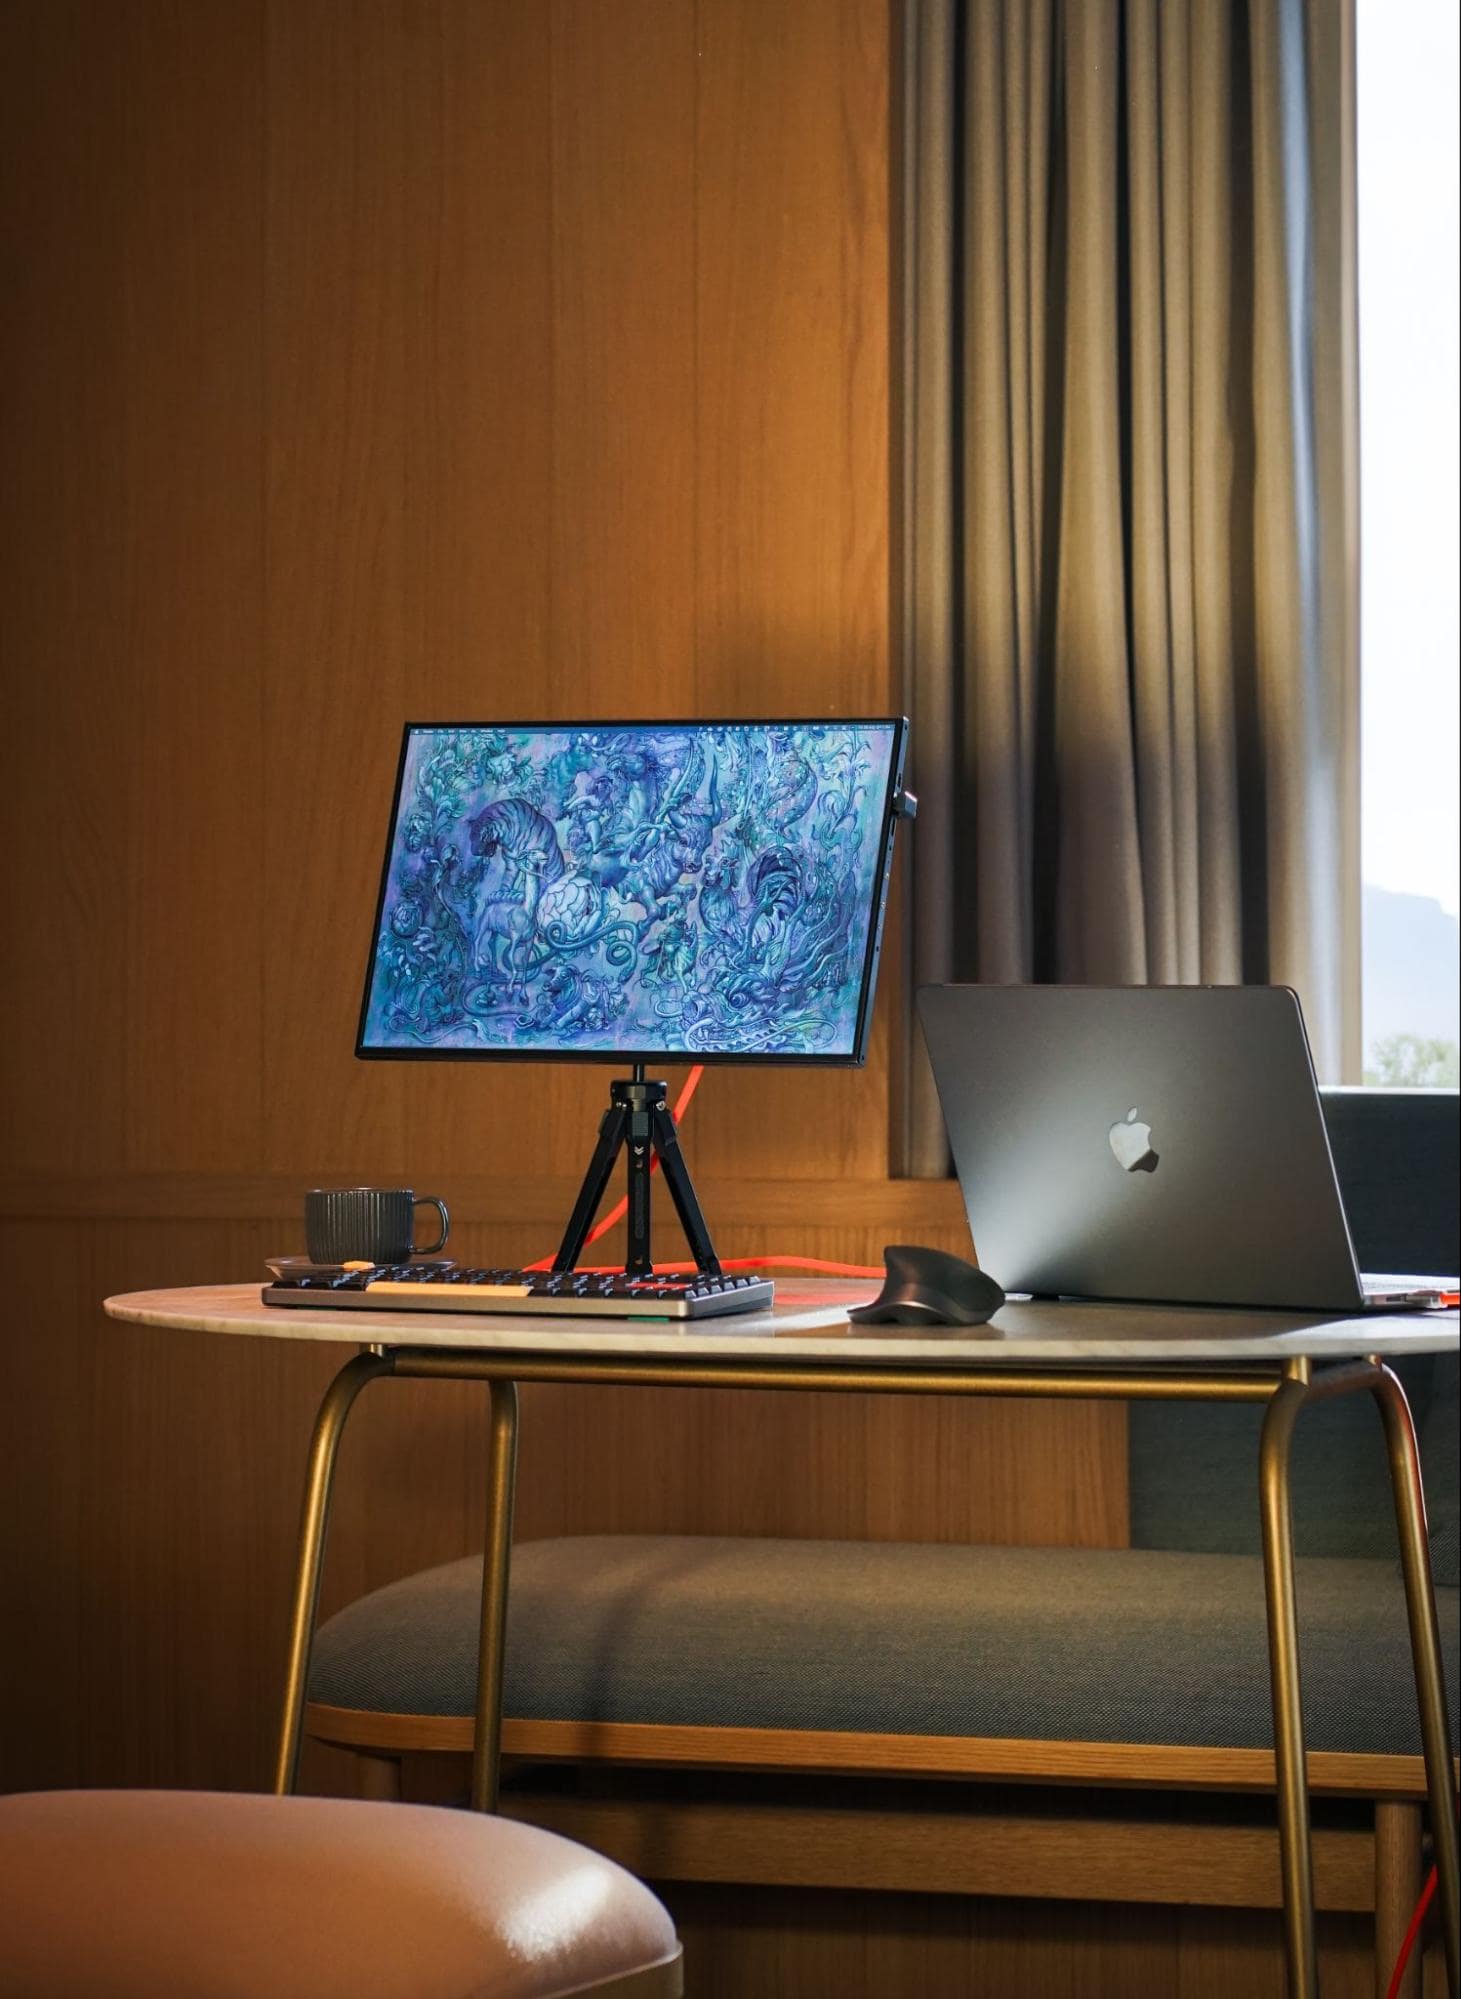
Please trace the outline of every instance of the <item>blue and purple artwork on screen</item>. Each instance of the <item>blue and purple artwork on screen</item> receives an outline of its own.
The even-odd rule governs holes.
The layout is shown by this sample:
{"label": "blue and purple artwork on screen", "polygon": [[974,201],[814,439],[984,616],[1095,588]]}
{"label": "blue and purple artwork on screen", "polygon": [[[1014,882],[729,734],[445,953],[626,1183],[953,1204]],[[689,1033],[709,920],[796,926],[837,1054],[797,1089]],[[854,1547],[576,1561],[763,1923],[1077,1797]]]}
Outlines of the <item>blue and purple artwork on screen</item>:
{"label": "blue and purple artwork on screen", "polygon": [[604,1055],[620,1051],[844,1059],[856,1052],[870,929],[877,915],[895,723],[414,727],[408,732],[361,1039],[362,1051]]}

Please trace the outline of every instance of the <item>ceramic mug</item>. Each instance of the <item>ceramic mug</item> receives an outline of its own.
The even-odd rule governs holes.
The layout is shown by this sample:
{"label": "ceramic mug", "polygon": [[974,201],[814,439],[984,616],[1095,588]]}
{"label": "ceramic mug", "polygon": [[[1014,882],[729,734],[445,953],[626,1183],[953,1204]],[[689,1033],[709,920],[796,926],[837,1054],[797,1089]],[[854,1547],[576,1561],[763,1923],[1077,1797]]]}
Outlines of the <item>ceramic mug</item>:
{"label": "ceramic mug", "polygon": [[[380,1264],[404,1262],[414,1254],[436,1254],[446,1245],[450,1219],[445,1203],[436,1196],[415,1196],[411,1189],[355,1187],[315,1189],[304,1195],[305,1237],[310,1258],[318,1263],[340,1263],[359,1259]],[[440,1225],[437,1241],[418,1244],[414,1235],[415,1210],[423,1205],[435,1208]]]}

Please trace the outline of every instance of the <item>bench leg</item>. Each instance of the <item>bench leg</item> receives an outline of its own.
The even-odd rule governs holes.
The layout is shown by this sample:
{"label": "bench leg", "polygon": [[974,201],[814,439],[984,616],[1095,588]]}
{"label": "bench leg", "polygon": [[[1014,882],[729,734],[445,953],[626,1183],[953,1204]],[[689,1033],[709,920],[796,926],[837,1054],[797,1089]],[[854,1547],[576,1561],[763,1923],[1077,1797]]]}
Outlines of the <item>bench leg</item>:
{"label": "bench leg", "polygon": [[361,1799],[380,1802],[400,1802],[402,1797],[402,1770],[400,1757],[380,1754],[360,1753],[356,1760],[357,1793]]}
{"label": "bench leg", "polygon": [[[1388,1999],[1389,1982],[1422,1887],[1421,1849],[1422,1836],[1420,1807],[1412,1802],[1380,1800],[1375,1805],[1375,1931],[1377,1999]],[[1421,1950],[1415,1950],[1396,1999],[1421,1999]]]}

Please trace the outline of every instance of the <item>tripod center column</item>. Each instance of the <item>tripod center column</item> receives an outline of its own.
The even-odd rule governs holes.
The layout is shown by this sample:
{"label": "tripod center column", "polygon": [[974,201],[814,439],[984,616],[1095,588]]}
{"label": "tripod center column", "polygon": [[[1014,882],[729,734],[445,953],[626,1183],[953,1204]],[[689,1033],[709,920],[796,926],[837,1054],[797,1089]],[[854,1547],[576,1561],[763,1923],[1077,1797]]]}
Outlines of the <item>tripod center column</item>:
{"label": "tripod center column", "polygon": [[647,1277],[653,1274],[650,1233],[650,1178],[652,1157],[653,1111],[664,1106],[668,1085],[663,1081],[637,1078],[629,1082],[615,1081],[611,1086],[611,1100],[627,1113],[628,1194],[626,1273],[633,1277]]}

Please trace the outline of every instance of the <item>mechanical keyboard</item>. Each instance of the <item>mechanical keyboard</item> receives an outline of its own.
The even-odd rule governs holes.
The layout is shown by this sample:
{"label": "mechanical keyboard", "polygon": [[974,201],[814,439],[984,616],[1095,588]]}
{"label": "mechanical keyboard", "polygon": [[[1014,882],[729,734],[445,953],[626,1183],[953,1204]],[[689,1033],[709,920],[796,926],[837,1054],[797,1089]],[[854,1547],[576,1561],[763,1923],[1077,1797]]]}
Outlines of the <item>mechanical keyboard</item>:
{"label": "mechanical keyboard", "polygon": [[690,1320],[768,1308],[775,1297],[771,1280],[740,1274],[630,1277],[623,1273],[549,1272],[464,1267],[448,1262],[384,1265],[317,1265],[282,1262],[261,1295],[265,1305],[339,1309],[376,1309]]}

